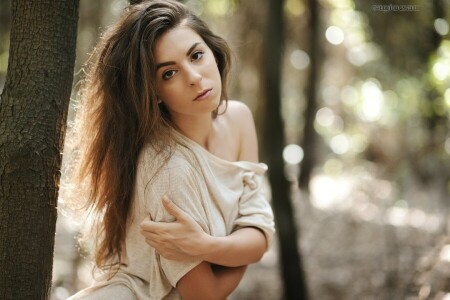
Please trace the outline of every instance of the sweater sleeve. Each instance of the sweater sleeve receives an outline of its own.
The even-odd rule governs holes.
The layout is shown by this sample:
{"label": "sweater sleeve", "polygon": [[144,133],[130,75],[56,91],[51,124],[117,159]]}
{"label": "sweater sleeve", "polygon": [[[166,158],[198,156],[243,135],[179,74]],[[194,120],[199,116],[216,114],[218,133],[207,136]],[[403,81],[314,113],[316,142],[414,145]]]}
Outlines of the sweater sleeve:
{"label": "sweater sleeve", "polygon": [[264,187],[264,179],[263,174],[257,174],[252,171],[248,171],[243,174],[244,190],[239,202],[239,212],[238,217],[234,222],[233,231],[243,227],[255,227],[261,230],[265,235],[267,243],[267,250],[272,242],[275,231],[274,220],[272,209],[268,201]]}
{"label": "sweater sleeve", "polygon": [[[172,160],[167,166],[160,170],[157,174],[147,186],[144,193],[148,211],[152,220],[159,222],[173,222],[174,218],[165,209],[162,204],[161,199],[163,195],[167,195],[176,205],[198,222],[205,232],[209,233],[208,224],[205,212],[205,200],[199,186],[199,178],[193,167],[184,162],[177,162]],[[156,299],[161,299],[168,294],[181,278],[200,263],[200,260],[184,261],[174,261],[165,258],[153,250],[152,252],[150,276],[150,295]]]}

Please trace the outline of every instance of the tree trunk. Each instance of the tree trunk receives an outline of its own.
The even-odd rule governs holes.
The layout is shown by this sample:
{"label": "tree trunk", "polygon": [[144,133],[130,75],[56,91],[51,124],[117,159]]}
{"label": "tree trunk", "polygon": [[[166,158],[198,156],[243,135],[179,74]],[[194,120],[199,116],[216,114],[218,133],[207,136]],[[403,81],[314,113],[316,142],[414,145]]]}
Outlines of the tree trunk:
{"label": "tree trunk", "polygon": [[[447,118],[445,114],[441,115],[437,114],[433,108],[433,102],[435,102],[437,98],[441,96],[442,93],[438,91],[434,83],[430,82],[433,81],[429,79],[426,83],[426,93],[427,97],[423,100],[430,102],[427,106],[431,107],[429,115],[425,115],[423,116],[428,127],[429,132],[431,136],[429,142],[433,143],[435,139],[433,132],[436,128],[441,122],[445,124],[447,122]],[[430,41],[431,49],[428,61],[432,61],[433,60],[438,48],[440,47],[443,37],[433,28],[431,28]],[[440,18],[441,19],[445,19],[445,6],[442,0],[436,0],[431,2],[431,12],[433,15],[433,20]],[[425,176],[424,181],[428,179]]]}
{"label": "tree trunk", "polygon": [[310,43],[310,48],[309,52],[310,60],[310,70],[309,74],[306,94],[307,96],[307,103],[305,111],[305,121],[302,145],[304,152],[304,158],[301,165],[301,170],[299,178],[299,186],[303,189],[309,189],[309,183],[315,162],[315,155],[316,133],[314,127],[314,121],[317,108],[317,101],[316,84],[319,80],[319,67],[318,58],[321,52],[320,44],[319,19],[319,5],[316,0],[308,0],[310,13],[309,20],[310,35],[309,39]]}
{"label": "tree trunk", "polygon": [[280,113],[280,71],[283,40],[283,1],[277,0],[271,0],[270,4],[266,35],[264,43],[263,66],[264,79],[263,84],[266,102],[265,107],[265,115],[263,129],[263,141],[266,151],[270,154],[267,158],[269,166],[269,177],[272,189],[272,203],[274,211],[280,248],[280,257],[285,299],[308,299],[306,282],[303,270],[297,242],[298,240],[291,202],[290,185],[284,174],[284,162],[282,158],[282,152],[285,144],[284,135],[284,125]]}
{"label": "tree trunk", "polygon": [[12,18],[10,50],[7,75],[4,89],[0,99],[0,278],[0,299],[47,299],[50,294],[56,217],[57,213],[56,208],[62,151],[74,69],[79,0],[40,1],[26,1],[14,0],[12,4]]}

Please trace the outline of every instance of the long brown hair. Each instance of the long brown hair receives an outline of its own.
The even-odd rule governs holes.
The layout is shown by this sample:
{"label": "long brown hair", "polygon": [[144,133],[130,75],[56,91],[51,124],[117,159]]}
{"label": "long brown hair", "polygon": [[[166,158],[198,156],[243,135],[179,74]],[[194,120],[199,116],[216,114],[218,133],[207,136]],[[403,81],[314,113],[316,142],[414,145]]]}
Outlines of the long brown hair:
{"label": "long brown hair", "polygon": [[[170,0],[155,0],[128,7],[117,23],[108,29],[97,44],[81,89],[81,108],[76,118],[74,129],[76,147],[78,154],[73,163],[75,171],[73,179],[77,188],[86,195],[87,207],[95,214],[97,222],[95,261],[97,267],[107,269],[120,264],[126,232],[127,220],[130,213],[138,156],[144,144],[150,142],[161,150],[170,145],[168,134],[171,124],[170,115],[163,105],[158,105],[155,90],[155,64],[153,56],[153,48],[159,37],[169,30],[181,25],[186,26],[200,35],[212,51],[217,61],[222,83],[221,103],[227,99],[226,90],[227,77],[230,67],[230,51],[225,41],[211,32],[203,21],[190,12],[182,3]],[[213,113],[213,117],[217,117],[217,108]]]}

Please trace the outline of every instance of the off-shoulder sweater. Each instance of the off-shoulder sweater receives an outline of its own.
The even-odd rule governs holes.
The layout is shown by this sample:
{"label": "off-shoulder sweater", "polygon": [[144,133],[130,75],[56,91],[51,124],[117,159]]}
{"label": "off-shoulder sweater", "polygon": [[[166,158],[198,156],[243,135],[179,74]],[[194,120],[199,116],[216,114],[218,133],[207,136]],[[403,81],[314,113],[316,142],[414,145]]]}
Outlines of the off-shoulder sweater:
{"label": "off-shoulder sweater", "polygon": [[202,262],[198,260],[184,262],[169,260],[160,255],[146,243],[140,232],[139,224],[148,216],[154,221],[169,222],[175,220],[162,205],[161,198],[165,194],[179,207],[193,218],[207,234],[219,237],[230,235],[233,231],[249,226],[258,228],[264,232],[269,246],[275,230],[272,211],[263,187],[264,174],[268,168],[265,164],[243,161],[231,162],[217,157],[195,142],[174,130],[172,130],[176,145],[167,161],[163,161],[163,155],[156,152],[151,144],[146,145],[141,152],[138,160],[131,212],[126,232],[125,251],[120,269],[112,279],[102,279],[89,288],[78,293],[69,299],[94,299],[95,291],[121,284],[127,286],[134,294],[135,298],[140,300],[161,299],[181,299],[176,289],[177,282],[188,272]]}

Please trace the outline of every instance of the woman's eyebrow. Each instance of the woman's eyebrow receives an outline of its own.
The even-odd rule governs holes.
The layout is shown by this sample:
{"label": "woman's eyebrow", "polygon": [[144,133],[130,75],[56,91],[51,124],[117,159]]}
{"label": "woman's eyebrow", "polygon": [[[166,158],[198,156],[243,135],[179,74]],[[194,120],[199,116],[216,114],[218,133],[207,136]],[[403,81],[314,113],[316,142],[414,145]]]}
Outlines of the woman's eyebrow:
{"label": "woman's eyebrow", "polygon": [[[168,62],[164,62],[157,64],[156,69],[156,71],[160,68],[165,66],[177,64],[173,61],[166,61]],[[196,42],[190,47],[186,54],[186,56],[189,56],[192,52],[200,43],[201,42]]]}
{"label": "woman's eyebrow", "polygon": [[157,64],[156,69],[156,71],[160,68],[165,66],[177,64],[173,61],[167,61],[169,62],[165,62]]}
{"label": "woman's eyebrow", "polygon": [[189,56],[195,48],[196,46],[200,44],[200,42],[197,42],[193,44],[189,49],[186,54],[186,56]]}

